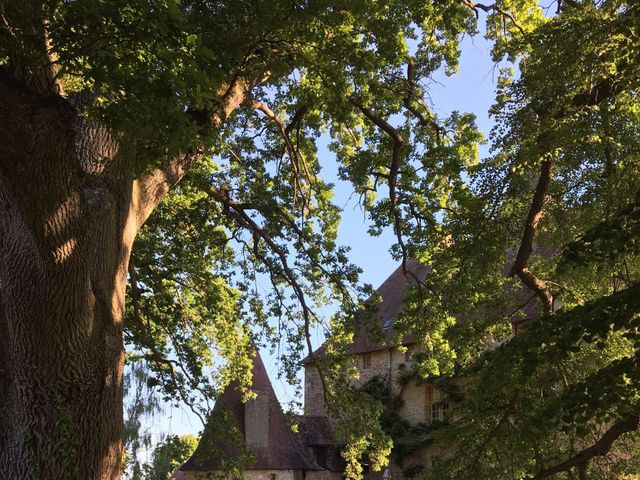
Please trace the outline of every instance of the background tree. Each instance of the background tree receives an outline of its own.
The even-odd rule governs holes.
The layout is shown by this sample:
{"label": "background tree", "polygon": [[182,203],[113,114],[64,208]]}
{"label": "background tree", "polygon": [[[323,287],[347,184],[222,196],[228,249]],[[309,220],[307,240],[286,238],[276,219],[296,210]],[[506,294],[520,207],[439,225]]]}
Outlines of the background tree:
{"label": "background tree", "polygon": [[153,436],[146,426],[149,422],[163,414],[159,397],[155,389],[152,385],[148,367],[144,362],[129,361],[123,377],[124,401],[124,452],[122,464],[122,471],[128,474],[127,478],[134,480],[142,479],[143,469],[140,454],[146,450],[150,450],[153,446]]}
{"label": "background tree", "polygon": [[184,463],[195,450],[198,442],[198,439],[192,435],[174,436],[168,437],[154,448],[151,464],[145,465],[145,480],[167,480],[174,471],[183,463]]}

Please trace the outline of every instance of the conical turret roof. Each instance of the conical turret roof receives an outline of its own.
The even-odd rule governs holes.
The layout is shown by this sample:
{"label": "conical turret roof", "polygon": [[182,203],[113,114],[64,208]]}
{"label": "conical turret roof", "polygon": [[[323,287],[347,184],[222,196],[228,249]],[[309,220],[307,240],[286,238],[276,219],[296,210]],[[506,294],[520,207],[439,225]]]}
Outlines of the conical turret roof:
{"label": "conical turret roof", "polygon": [[246,437],[247,428],[245,411],[248,405],[244,403],[237,383],[233,383],[226,387],[215,406],[198,447],[192,456],[179,470],[188,471],[222,470],[231,461],[242,456],[244,450],[248,450],[254,458],[240,467],[246,470],[320,470],[316,463],[307,455],[304,448],[296,434],[292,430],[289,422],[282,410],[276,396],[259,352],[256,350],[253,365],[251,390],[260,396],[266,396],[268,403],[268,419],[261,419],[268,429],[267,442],[264,447],[247,446],[241,444]]}

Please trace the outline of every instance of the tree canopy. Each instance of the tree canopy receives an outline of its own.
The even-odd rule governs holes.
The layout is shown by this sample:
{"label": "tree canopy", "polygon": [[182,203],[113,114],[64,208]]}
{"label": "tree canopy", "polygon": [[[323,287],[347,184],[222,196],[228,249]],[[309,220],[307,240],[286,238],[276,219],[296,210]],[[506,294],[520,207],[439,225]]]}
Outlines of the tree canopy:
{"label": "tree canopy", "polygon": [[[633,231],[637,231],[638,153],[638,5],[632,2],[562,2],[558,12],[510,41],[503,52],[498,42],[496,52],[518,56],[519,73],[503,72],[492,113],[497,123],[491,135],[493,154],[468,170],[468,189],[442,218],[440,243],[431,241],[421,252],[432,267],[426,281],[428,293],[415,297],[415,314],[406,319],[406,331],[420,332],[429,352],[416,373],[424,377],[456,374],[465,378],[464,397],[454,410],[452,424],[431,437],[451,453],[428,478],[549,478],[566,472],[567,478],[631,478],[638,474],[637,436],[624,435],[638,429],[637,304],[638,260]],[[520,327],[514,339],[506,328],[508,319]]]}
{"label": "tree canopy", "polygon": [[[432,266],[426,281],[418,283],[398,330],[416,337],[426,348],[414,374],[429,380],[455,375],[467,378],[464,399],[454,408],[456,421],[437,432],[435,440],[452,453],[433,473],[441,478],[542,478],[573,470],[580,478],[632,474],[638,469],[625,443],[637,441],[625,434],[638,428],[637,306],[637,219],[640,55],[638,33],[640,6],[632,0],[557,0],[555,14],[533,0],[500,0],[490,6],[468,0],[307,2],[166,0],[45,2],[27,1],[0,4],[0,60],[3,89],[28,105],[26,92],[38,93],[38,102],[62,100],[85,124],[105,126],[111,139],[77,134],[79,149],[88,141],[96,148],[95,162],[76,181],[75,170],[60,170],[64,188],[99,186],[87,206],[102,202],[100,194],[121,171],[130,182],[139,233],[127,268],[129,285],[123,332],[133,358],[146,360],[164,396],[187,403],[204,420],[210,407],[205,403],[233,378],[246,381],[253,345],[287,339],[281,358],[291,379],[316,327],[327,329],[331,362],[321,364],[333,409],[350,404],[347,457],[350,477],[360,475],[359,461],[366,452],[375,467],[384,466],[392,444],[377,422],[383,410],[368,395],[337,387],[349,368],[343,349],[354,335],[354,313],[371,290],[358,285],[358,270],[336,238],[341,210],[332,203],[332,185],[323,179],[318,142],[327,137],[342,179],[350,181],[368,216],[372,236],[390,228],[397,240],[391,251],[398,260],[416,259]],[[462,35],[477,35],[481,13],[496,61],[504,58],[514,66],[501,72],[493,113],[497,125],[491,133],[492,156],[480,160],[477,147],[482,138],[472,114],[437,115],[428,101],[429,79],[437,72],[456,73]],[[0,173],[7,186],[25,173],[19,164],[7,162]],[[329,321],[316,314],[326,303],[338,303],[342,309]],[[509,320],[522,322],[522,333],[511,339]]]}

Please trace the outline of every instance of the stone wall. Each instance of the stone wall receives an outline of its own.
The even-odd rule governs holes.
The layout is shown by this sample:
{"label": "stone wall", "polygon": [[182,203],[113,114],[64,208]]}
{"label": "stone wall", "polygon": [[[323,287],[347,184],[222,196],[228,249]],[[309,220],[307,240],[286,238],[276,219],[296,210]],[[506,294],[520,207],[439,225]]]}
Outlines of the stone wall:
{"label": "stone wall", "polygon": [[[401,351],[397,349],[383,349],[356,355],[354,361],[359,372],[359,378],[351,379],[354,385],[361,386],[376,377],[390,383],[392,395],[400,395],[404,402],[401,415],[412,423],[424,422],[430,419],[428,391],[426,385],[410,381],[403,386],[398,383],[400,369],[403,364],[409,367],[412,362],[411,356],[415,347],[411,346],[409,351]],[[327,414],[320,376],[315,366],[307,365],[305,369],[305,383],[304,414],[311,416],[326,416]]]}
{"label": "stone wall", "polygon": [[356,367],[360,374],[359,378],[352,380],[354,384],[359,387],[363,385],[376,376],[385,381],[389,380],[390,374],[393,379],[393,361],[390,366],[390,354],[393,358],[394,351],[387,349],[380,350],[359,354],[355,357]]}
{"label": "stone wall", "polygon": [[[412,379],[402,385],[398,382],[402,364],[410,368],[413,361],[412,357],[418,350],[418,346],[409,346],[408,351],[396,349],[383,349],[356,355],[354,361],[359,373],[359,378],[351,379],[355,386],[361,386],[375,377],[390,383],[392,395],[401,397],[403,404],[399,414],[411,424],[426,423],[431,422],[431,399],[433,391],[431,386]],[[320,378],[316,368],[309,365],[305,367],[305,415],[316,416],[326,416],[326,411]],[[432,465],[432,457],[437,454],[432,448],[426,447],[417,451],[404,461],[402,466],[391,464],[389,470],[394,480],[403,480],[402,471],[411,465],[420,465],[430,469]],[[336,475],[329,472],[307,472],[307,480],[339,480],[335,477],[325,478],[321,475]],[[382,480],[382,472],[368,472],[365,476],[367,480]]]}
{"label": "stone wall", "polygon": [[400,415],[412,425],[419,423],[430,421],[430,404],[428,396],[428,387],[424,384],[411,380],[404,385],[400,396],[403,401],[400,411]]}

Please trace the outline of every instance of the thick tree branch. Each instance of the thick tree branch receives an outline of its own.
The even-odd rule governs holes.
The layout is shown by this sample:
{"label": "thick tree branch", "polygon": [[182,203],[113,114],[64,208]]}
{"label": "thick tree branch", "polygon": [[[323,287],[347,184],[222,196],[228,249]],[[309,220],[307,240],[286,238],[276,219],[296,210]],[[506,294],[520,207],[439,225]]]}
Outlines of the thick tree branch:
{"label": "thick tree branch", "polygon": [[617,81],[615,77],[608,77],[591,86],[588,90],[574,96],[572,100],[573,107],[586,107],[598,105],[604,101],[613,97],[623,90],[622,85]]}
{"label": "thick tree branch", "polygon": [[566,472],[572,468],[576,467],[580,470],[586,470],[586,466],[590,460],[596,457],[606,455],[610,450],[614,442],[623,434],[637,430],[640,425],[640,416],[633,415],[613,425],[592,445],[565,461],[548,468],[542,470],[532,477],[531,480],[541,480],[562,472]]}
{"label": "thick tree branch", "polygon": [[[242,204],[234,201],[229,196],[227,192],[210,185],[208,185],[203,187],[207,193],[217,200],[222,203],[226,211],[242,226],[250,231],[257,238],[261,239],[277,257],[282,268],[282,272],[281,276],[293,290],[296,297],[302,308],[305,336],[309,353],[313,352],[311,341],[310,325],[312,319],[315,315],[307,303],[306,296],[299,282],[295,273],[289,265],[285,250],[247,214]],[[268,265],[268,262],[264,261],[262,262]]]}
{"label": "thick tree branch", "polygon": [[[376,175],[386,178],[389,190],[390,208],[390,213],[393,220],[393,228],[397,243],[400,248],[402,255],[402,266],[403,274],[410,277],[421,287],[427,288],[425,283],[413,272],[407,268],[407,263],[409,259],[408,251],[402,235],[401,223],[402,223],[399,206],[402,202],[398,199],[397,188],[397,180],[400,172],[401,160],[401,150],[405,141],[399,130],[371,109],[363,104],[357,97],[351,96],[348,101],[360,110],[364,115],[368,119],[375,125],[389,136],[393,143],[391,161],[388,175],[378,174]],[[413,74],[409,72],[409,77]]]}
{"label": "thick tree branch", "polygon": [[390,137],[393,143],[393,147],[391,163],[389,167],[388,181],[389,187],[390,200],[393,208],[397,203],[396,190],[397,178],[401,160],[400,157],[400,150],[404,143],[404,139],[401,135],[399,131],[383,118],[369,108],[362,104],[360,100],[353,96],[349,98],[350,103],[355,106],[373,123]]}
{"label": "thick tree branch", "polygon": [[[572,96],[569,103],[561,106],[555,111],[548,105],[533,109],[534,113],[540,117],[550,117],[556,120],[563,119],[573,111],[570,107],[579,110],[598,105],[608,100],[614,99],[618,94],[631,88],[630,84],[622,84],[617,76],[610,76],[591,85],[583,91]],[[637,79],[632,77],[633,82],[637,82]]]}
{"label": "thick tree branch", "polygon": [[[310,363],[316,366],[323,389],[324,401],[328,406],[332,394],[322,366],[314,352],[311,340],[311,319],[317,317],[307,303],[306,296],[301,285],[297,279],[297,275],[289,265],[286,251],[247,214],[246,210],[255,210],[265,215],[259,205],[239,202],[232,199],[227,191],[219,189],[210,185],[203,185],[203,189],[210,195],[222,204],[225,211],[232,218],[242,227],[252,232],[254,238],[262,240],[277,257],[281,267],[281,271],[275,270],[270,264],[269,260],[259,250],[256,242],[253,246],[253,254],[267,267],[272,283],[275,287],[277,277],[284,280],[292,289],[302,309],[304,323],[303,330]],[[284,213],[280,215],[301,240],[304,232]],[[275,288],[276,295],[286,311],[290,311],[281,293]],[[327,278],[334,278],[322,264],[318,262],[317,266]],[[348,297],[345,287],[341,285],[336,286]],[[302,250],[311,256],[306,247],[300,246]],[[238,240],[249,249],[249,245],[242,240]]]}
{"label": "thick tree branch", "polygon": [[523,29],[516,21],[513,15],[499,7],[496,3],[488,5],[476,2],[473,0],[460,0],[463,4],[474,10],[477,18],[478,16],[478,9],[482,10],[487,13],[492,12],[496,12],[510,20],[514,26],[518,29],[520,33],[524,35],[526,33]]}
{"label": "thick tree branch", "polygon": [[[133,204],[137,211],[138,227],[142,225],[151,213],[164,197],[182,178],[186,174],[190,167],[200,159],[204,153],[202,149],[198,147],[194,151],[187,153],[181,153],[168,160],[135,182]],[[193,112],[193,115],[203,128],[212,129],[219,129],[224,122],[248,97],[251,91],[262,79],[251,81],[240,75],[236,75],[228,85],[224,85],[219,89],[220,101],[216,107],[206,112]]]}
{"label": "thick tree branch", "polygon": [[[404,107],[417,118],[420,125],[424,127],[432,128],[435,132],[438,138],[440,139],[442,135],[442,129],[434,118],[430,118],[417,108],[414,105],[412,101],[412,97],[415,97],[417,89],[415,79],[415,59],[410,57],[407,64],[407,91],[403,101]],[[428,114],[430,113],[422,101],[418,100],[418,104],[423,107]]]}
{"label": "thick tree branch", "polygon": [[285,144],[286,153],[290,156],[292,163],[292,167],[297,174],[298,169],[296,164],[295,166],[296,157],[293,146],[286,127],[284,123],[268,105],[251,98],[246,104],[251,108],[260,111],[263,113],[276,124]]}
{"label": "thick tree branch", "polygon": [[[525,226],[521,243],[515,262],[510,271],[510,275],[517,275],[526,286],[536,293],[542,302],[545,313],[549,313],[553,311],[554,298],[546,283],[534,275],[527,267],[528,260],[532,252],[537,226],[543,214],[544,201],[550,184],[552,163],[550,157],[546,157],[541,164],[539,180],[535,190],[534,195]],[[614,97],[623,90],[623,86],[615,77],[611,76],[596,83],[586,90],[573,96],[571,100],[571,106],[578,109],[582,109],[598,105]],[[569,113],[567,106],[554,113],[549,107],[536,110],[536,114],[542,117],[552,117],[557,120],[563,118]],[[466,3],[469,0],[462,0]]]}
{"label": "thick tree branch", "polygon": [[[301,227],[297,225],[293,216],[289,214],[287,210],[280,208],[277,204],[263,205],[251,202],[239,202],[231,198],[228,192],[210,185],[204,185],[203,187],[206,192],[211,195],[223,205],[225,209],[234,208],[232,209],[245,211],[254,210],[268,219],[268,212],[276,214],[280,220],[284,222],[294,233],[296,237],[295,243],[300,252],[304,253],[310,259],[314,257],[316,253],[311,252],[309,243],[305,242],[305,234]],[[314,262],[314,267],[321,271],[325,278],[330,279],[336,289],[342,293],[343,297],[343,304],[348,302],[353,305],[348,289],[336,275],[329,271],[324,265],[330,261],[322,257],[316,262]]]}
{"label": "thick tree branch", "polygon": [[202,156],[202,151],[192,153],[178,155],[170,159],[164,164],[155,168],[141,179],[134,181],[133,200],[137,205],[137,222],[138,228],[144,223],[152,212],[165,196],[183,177],[192,165],[196,163]]}
{"label": "thick tree branch", "polygon": [[293,129],[298,127],[303,117],[307,112],[309,108],[307,105],[302,105],[294,114],[289,123],[285,129],[285,134],[289,134]]}
{"label": "thick tree branch", "polygon": [[[294,202],[298,195],[302,190],[300,171],[300,162],[301,164],[307,181],[311,182],[311,176],[309,171],[303,161],[299,162],[301,160],[294,147],[290,137],[288,128],[280,118],[265,104],[254,99],[250,99],[247,103],[250,108],[260,111],[275,123],[282,138],[285,144],[285,150],[289,158],[293,174],[294,192]],[[309,200],[304,200],[305,203]]]}
{"label": "thick tree branch", "polygon": [[0,34],[2,42],[11,46],[6,50],[10,52],[7,59],[6,68],[15,79],[21,81],[34,91],[43,94],[56,94],[64,97],[64,91],[62,83],[59,77],[59,67],[54,50],[54,46],[49,31],[49,20],[40,16],[44,14],[42,6],[32,5],[35,15],[28,24],[14,12],[14,19],[5,11],[0,14]]}
{"label": "thick tree branch", "polygon": [[538,225],[543,215],[545,198],[550,184],[552,163],[551,158],[548,156],[541,162],[539,179],[535,189],[532,201],[525,224],[524,230],[519,249],[516,256],[514,263],[509,272],[510,275],[516,275],[521,279],[522,283],[536,293],[542,302],[545,313],[549,313],[553,311],[553,296],[545,282],[538,278],[528,269],[527,264],[533,249],[533,245]]}
{"label": "thick tree branch", "polygon": [[406,246],[402,237],[401,230],[401,222],[400,213],[398,208],[397,187],[397,180],[399,173],[401,161],[401,150],[404,144],[405,140],[397,129],[386,120],[361,102],[357,97],[351,96],[348,101],[360,110],[366,118],[389,136],[393,143],[392,151],[392,155],[387,181],[389,190],[390,212],[393,219],[393,227],[395,235],[402,252],[402,260],[403,272],[405,275],[410,273],[406,267],[408,256]]}

